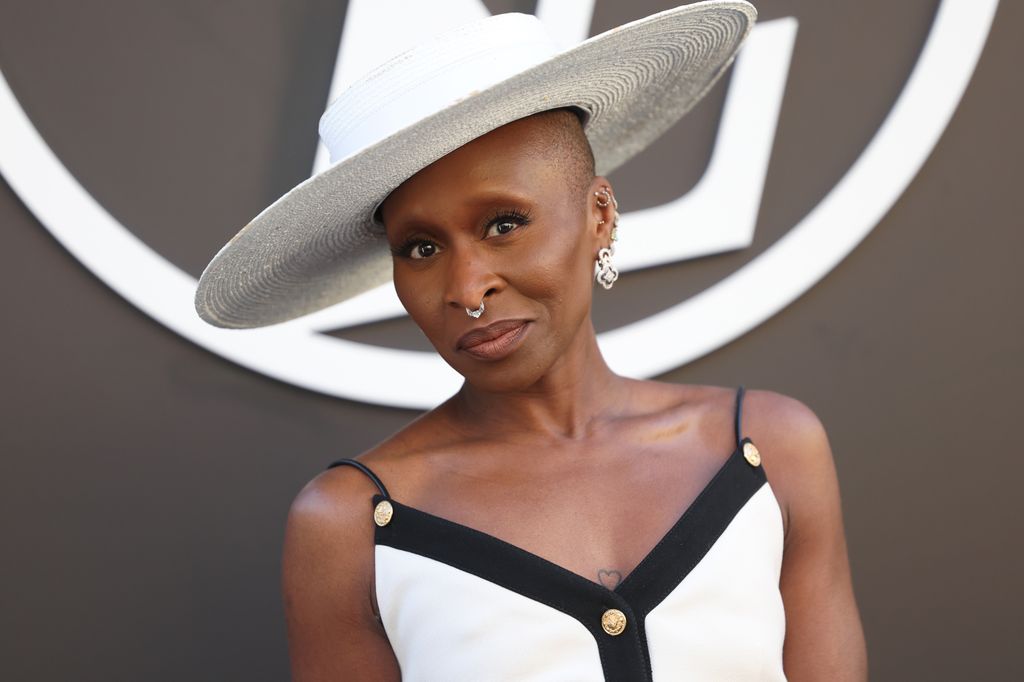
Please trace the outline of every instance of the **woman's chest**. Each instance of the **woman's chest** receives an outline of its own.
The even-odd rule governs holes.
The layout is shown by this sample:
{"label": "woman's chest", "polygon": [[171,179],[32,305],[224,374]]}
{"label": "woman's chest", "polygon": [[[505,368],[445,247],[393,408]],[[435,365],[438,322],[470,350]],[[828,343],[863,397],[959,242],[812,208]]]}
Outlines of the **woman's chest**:
{"label": "woman's chest", "polygon": [[784,633],[784,613],[778,586],[782,555],[782,521],[777,501],[760,468],[749,463],[738,448],[668,531],[622,580],[612,587],[595,575],[589,577],[490,534],[379,496],[374,500],[391,506],[391,517],[376,529],[375,590],[382,620],[406,679],[627,680],[677,679],[684,672],[688,679],[782,679],[781,650]]}
{"label": "woman's chest", "polygon": [[[388,480],[416,482],[407,489],[397,488],[395,497],[411,506],[501,539],[612,589],[631,572],[727,467],[730,461],[741,456],[736,443],[699,453],[670,444],[660,447],[619,441],[618,446],[581,452],[574,456],[552,456],[527,449],[520,453],[508,447],[491,460],[499,463],[491,467],[485,458],[460,453],[434,459],[422,458],[418,464],[424,473],[422,477],[393,474]],[[569,466],[551,465],[554,459],[572,462]]]}

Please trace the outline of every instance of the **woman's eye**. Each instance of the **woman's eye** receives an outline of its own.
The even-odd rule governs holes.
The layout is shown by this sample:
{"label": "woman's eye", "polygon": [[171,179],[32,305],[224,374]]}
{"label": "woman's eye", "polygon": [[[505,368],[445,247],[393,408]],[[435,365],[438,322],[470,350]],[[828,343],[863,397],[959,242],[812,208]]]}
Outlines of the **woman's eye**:
{"label": "woman's eye", "polygon": [[495,234],[506,234],[514,229],[518,225],[514,222],[505,220],[493,223],[489,227],[488,236],[492,236]]}
{"label": "woman's eye", "polygon": [[514,214],[510,214],[497,215],[488,225],[486,232],[485,237],[489,237],[507,234],[519,227],[528,224],[529,219],[526,215]]}
{"label": "woman's eye", "polygon": [[436,244],[428,241],[421,241],[411,246],[409,253],[409,258],[418,259],[428,258],[436,254],[437,250]]}

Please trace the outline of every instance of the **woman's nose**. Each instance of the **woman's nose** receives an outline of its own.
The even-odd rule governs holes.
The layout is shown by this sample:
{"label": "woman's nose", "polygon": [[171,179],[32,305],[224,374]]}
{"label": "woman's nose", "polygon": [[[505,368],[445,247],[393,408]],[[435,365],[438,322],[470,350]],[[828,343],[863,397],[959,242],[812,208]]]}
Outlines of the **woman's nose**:
{"label": "woman's nose", "polygon": [[446,304],[457,309],[477,309],[485,297],[501,289],[501,279],[494,272],[485,258],[461,254],[453,254],[449,260],[445,296]]}

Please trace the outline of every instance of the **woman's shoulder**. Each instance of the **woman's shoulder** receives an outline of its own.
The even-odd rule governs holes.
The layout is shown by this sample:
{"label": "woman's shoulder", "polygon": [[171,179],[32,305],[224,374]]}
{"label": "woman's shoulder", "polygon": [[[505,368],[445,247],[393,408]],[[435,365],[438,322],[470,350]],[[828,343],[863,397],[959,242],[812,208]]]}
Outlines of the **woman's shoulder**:
{"label": "woman's shoulder", "polygon": [[414,434],[431,420],[427,413],[371,448],[344,458],[356,464],[343,463],[339,460],[324,463],[324,468],[315,475],[298,491],[290,505],[287,524],[289,533],[300,537],[316,532],[351,549],[368,549],[373,545],[372,530],[373,495],[381,493],[393,470],[404,457],[404,443],[415,440]]}
{"label": "woman's shoulder", "polygon": [[810,472],[831,468],[833,456],[824,424],[818,414],[803,400],[774,390],[745,388],[742,405],[741,420],[741,437],[750,437],[757,445],[763,457],[767,457],[766,471],[772,478],[773,486],[789,486],[789,478],[804,477]]}
{"label": "woman's shoulder", "polygon": [[[655,400],[663,400],[667,405],[687,403],[713,405],[726,403],[733,404],[738,394],[741,385],[680,383],[658,380],[629,379],[632,384]],[[771,409],[775,414],[798,419],[806,418],[813,414],[808,406],[796,398],[771,389],[755,388],[743,384],[743,405],[754,399],[762,409]]]}
{"label": "woman's shoulder", "polygon": [[653,381],[646,381],[635,384],[652,414],[666,420],[687,419],[697,414],[697,423],[710,434],[708,438],[739,440],[750,438],[760,452],[765,473],[782,510],[787,531],[792,508],[828,503],[826,498],[837,494],[835,467],[828,437],[821,418],[807,403],[798,398],[772,389],[744,386],[741,397],[738,386],[683,384]]}
{"label": "woman's shoulder", "polygon": [[819,443],[824,434],[824,427],[818,415],[804,402],[797,398],[774,390],[744,386],[741,397],[739,390],[740,386],[691,384],[679,384],[661,381],[635,381],[640,393],[645,395],[646,410],[671,412],[682,409],[697,410],[733,418],[739,409],[741,437],[747,436],[765,443],[777,444],[781,449],[806,451]]}
{"label": "woman's shoulder", "polygon": [[347,464],[325,463],[325,469],[313,477],[298,493],[292,505],[293,509],[313,514],[325,514],[339,520],[359,520],[372,510],[372,495],[382,492],[380,485],[387,489],[388,481],[403,480],[413,477],[424,452],[441,447],[433,442],[442,439],[444,429],[441,425],[437,409],[425,413],[372,447],[343,459],[354,461],[356,466]]}
{"label": "woman's shoulder", "polygon": [[823,421],[815,411],[803,400],[777,391],[765,389],[745,389],[742,407],[741,437],[748,437],[755,443],[761,456],[761,464],[782,512],[787,538],[792,526],[814,524],[821,522],[823,510],[838,507],[839,488],[833,453]]}
{"label": "woman's shoulder", "polygon": [[[397,666],[383,630],[373,588],[374,564],[374,546],[373,495],[379,491],[372,478],[355,466],[335,466],[319,472],[297,492],[288,510],[283,542],[281,584],[292,660],[325,670],[327,666],[341,674],[359,667],[394,670],[395,676],[382,674],[381,679],[397,677]],[[338,648],[339,636],[349,644]],[[354,458],[357,462],[368,452]]]}
{"label": "woman's shoulder", "polygon": [[325,609],[323,621],[335,623],[342,621],[355,632],[379,634],[379,611],[372,588],[374,547],[374,496],[382,491],[377,484],[388,480],[395,461],[401,459],[402,441],[408,432],[404,430],[369,449],[349,457],[357,466],[329,463],[298,490],[290,504],[285,525],[282,565],[282,583],[287,608],[296,628]]}
{"label": "woman's shoulder", "polygon": [[[285,534],[285,554],[306,555],[317,563],[361,563],[360,559],[367,556],[373,544],[373,496],[379,491],[372,478],[355,466],[333,466],[329,467],[317,473],[296,492],[288,511]],[[351,458],[358,462],[362,460],[366,452]]]}

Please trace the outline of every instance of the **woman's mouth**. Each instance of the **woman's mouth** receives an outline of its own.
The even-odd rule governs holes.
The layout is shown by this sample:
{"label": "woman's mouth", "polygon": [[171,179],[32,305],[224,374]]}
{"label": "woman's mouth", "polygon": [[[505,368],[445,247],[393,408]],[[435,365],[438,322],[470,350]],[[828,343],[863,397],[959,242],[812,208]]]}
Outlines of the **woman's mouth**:
{"label": "woman's mouth", "polygon": [[484,327],[475,329],[464,335],[457,342],[457,349],[478,359],[491,361],[501,359],[508,356],[520,346],[528,331],[529,320],[501,320]]}

